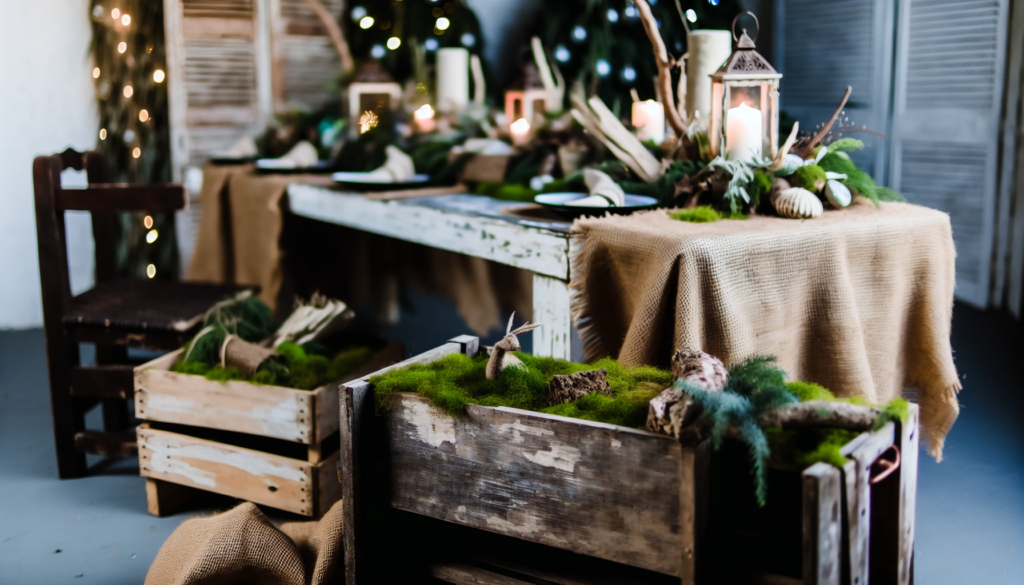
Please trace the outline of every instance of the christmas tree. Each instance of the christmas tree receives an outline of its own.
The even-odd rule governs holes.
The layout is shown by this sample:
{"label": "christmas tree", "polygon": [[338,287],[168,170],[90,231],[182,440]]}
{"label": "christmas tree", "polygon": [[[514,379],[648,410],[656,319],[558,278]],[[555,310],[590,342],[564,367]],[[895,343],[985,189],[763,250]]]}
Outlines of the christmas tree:
{"label": "christmas tree", "polygon": [[[112,182],[168,182],[171,176],[165,62],[163,3],[140,0],[92,0],[90,7],[93,37],[91,51],[99,121],[97,150],[105,156]],[[174,234],[174,214],[121,213],[114,225],[117,255],[116,262],[118,276],[173,278],[177,272],[177,249]]]}

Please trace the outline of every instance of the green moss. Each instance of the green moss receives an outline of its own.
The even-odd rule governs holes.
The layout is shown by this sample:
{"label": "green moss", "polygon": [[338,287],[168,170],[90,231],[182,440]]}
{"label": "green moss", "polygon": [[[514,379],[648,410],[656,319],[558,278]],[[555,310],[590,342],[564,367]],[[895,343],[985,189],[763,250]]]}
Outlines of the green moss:
{"label": "green moss", "polygon": [[825,186],[826,180],[826,170],[820,166],[812,164],[800,167],[787,179],[793,187],[801,187],[813,193],[820,193]]}
{"label": "green moss", "polygon": [[680,210],[669,215],[675,220],[693,223],[708,223],[724,219],[724,215],[709,205],[704,205],[689,209]]}
{"label": "green moss", "polygon": [[825,400],[830,401],[835,399],[834,395],[828,390],[822,386],[814,383],[799,381],[787,383],[786,388],[792,394],[801,402],[813,400]]}
{"label": "green moss", "polygon": [[880,428],[889,422],[893,422],[898,421],[904,423],[908,420],[910,415],[909,408],[909,404],[905,399],[897,397],[892,400],[882,408],[882,414],[876,424],[876,429]]}
{"label": "green moss", "polygon": [[755,170],[752,181],[747,186],[747,191],[751,198],[751,206],[756,208],[760,204],[762,200],[767,200],[771,193],[773,181],[773,177],[762,170]]}
{"label": "green moss", "polygon": [[[388,372],[370,379],[379,409],[389,408],[398,392],[414,392],[425,396],[437,405],[452,414],[463,414],[467,404],[512,407],[625,426],[641,426],[646,418],[649,400],[672,383],[671,373],[648,366],[627,368],[612,359],[603,359],[589,365],[571,363],[566,361],[517,353],[527,367],[506,369],[499,380],[488,380],[485,375],[487,357],[470,358],[461,354],[454,354],[429,364],[412,366]],[[602,368],[607,369],[612,395],[589,395],[567,404],[547,407],[547,387],[552,376]]]}
{"label": "green moss", "polygon": [[861,140],[849,137],[845,137],[837,140],[827,146],[827,153],[840,152],[845,152],[858,151],[864,149],[864,144]]}

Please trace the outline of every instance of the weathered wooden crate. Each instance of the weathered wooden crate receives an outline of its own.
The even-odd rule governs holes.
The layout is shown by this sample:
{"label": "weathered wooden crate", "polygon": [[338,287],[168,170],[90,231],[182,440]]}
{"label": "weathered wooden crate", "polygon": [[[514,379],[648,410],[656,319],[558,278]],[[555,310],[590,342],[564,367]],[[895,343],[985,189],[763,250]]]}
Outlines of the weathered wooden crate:
{"label": "weathered wooden crate", "polygon": [[341,496],[337,480],[338,385],[403,359],[403,345],[391,341],[358,371],[345,378],[310,391],[236,381],[221,382],[170,371],[181,350],[165,355],[135,369],[135,416],[148,422],[137,429],[141,475],[147,478],[147,493],[150,512],[156,515],[170,514],[182,490],[165,483],[218,493],[310,516],[320,516]]}
{"label": "weathered wooden crate", "polygon": [[[387,510],[399,510],[680,578],[682,583],[709,583],[707,535],[710,516],[710,448],[707,442],[687,446],[672,438],[645,431],[515,409],[469,405],[465,415],[454,418],[417,394],[400,394],[391,409],[377,413],[367,376],[342,385],[340,402],[341,447],[339,465],[345,520],[344,553],[347,584],[373,582],[380,578],[377,563],[389,537],[380,533]],[[900,432],[891,423],[876,433],[865,433],[846,447],[853,462],[843,471],[822,463],[797,473],[797,503],[791,515],[803,522],[795,544],[804,583],[867,583],[869,524],[876,520],[868,482],[873,461],[901,435],[906,452],[916,454],[916,408],[914,421]],[[886,482],[896,482],[896,509],[877,527],[879,552],[908,563],[913,539],[913,489],[917,461],[911,471],[892,475]],[[391,368],[431,362],[454,353],[477,354],[479,339],[463,336]],[[909,583],[893,571],[893,578],[878,582]]]}

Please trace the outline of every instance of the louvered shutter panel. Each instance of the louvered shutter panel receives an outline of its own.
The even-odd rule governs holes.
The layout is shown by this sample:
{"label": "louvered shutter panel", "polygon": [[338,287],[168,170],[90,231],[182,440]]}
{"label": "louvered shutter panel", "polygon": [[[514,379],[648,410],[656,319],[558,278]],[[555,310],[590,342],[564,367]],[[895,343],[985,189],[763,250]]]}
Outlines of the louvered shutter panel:
{"label": "louvered shutter panel", "polygon": [[956,246],[957,297],[982,307],[988,301],[992,256],[998,161],[998,142],[1005,61],[1008,0],[910,0],[901,3],[898,16],[896,66],[892,135],[892,185],[912,202],[949,212]]}
{"label": "louvered shutter panel", "polygon": [[[276,112],[285,112],[294,108],[305,109],[316,108],[340,96],[332,96],[331,90],[337,90],[341,71],[338,55],[320,21],[309,7],[305,0],[271,0],[273,35],[272,46],[274,100]],[[343,0],[320,0],[325,8],[336,18],[340,18],[345,6]]]}
{"label": "louvered shutter panel", "polygon": [[[774,60],[778,70],[783,73],[780,89],[780,109],[800,122],[802,131],[814,131],[832,115],[849,84],[854,89],[846,108],[846,117],[839,124],[863,126],[884,133],[887,127],[891,81],[893,6],[890,0],[776,0]],[[853,154],[853,158],[862,169],[880,179],[884,178],[888,156],[886,139],[874,135],[850,132],[845,135],[865,140],[866,150]]]}
{"label": "louvered shutter panel", "polygon": [[172,147],[176,180],[180,180],[184,169],[190,165],[201,164],[209,155],[228,148],[242,136],[259,131],[266,117],[258,97],[257,78],[257,63],[259,27],[256,0],[165,0],[165,22],[167,45]]}

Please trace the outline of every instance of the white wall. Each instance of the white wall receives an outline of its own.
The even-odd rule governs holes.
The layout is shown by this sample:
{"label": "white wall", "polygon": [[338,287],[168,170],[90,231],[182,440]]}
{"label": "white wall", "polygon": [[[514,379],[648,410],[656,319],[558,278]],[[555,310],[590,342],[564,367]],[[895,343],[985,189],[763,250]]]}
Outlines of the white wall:
{"label": "white wall", "polygon": [[[42,322],[31,167],[34,156],[58,152],[71,145],[79,150],[94,147],[97,134],[97,118],[88,52],[91,34],[87,1],[81,0],[3,0],[3,16],[0,20],[0,329],[38,327]],[[77,290],[87,287],[92,278],[91,239],[87,217],[77,215],[68,219],[69,247],[71,255],[73,287]]]}

